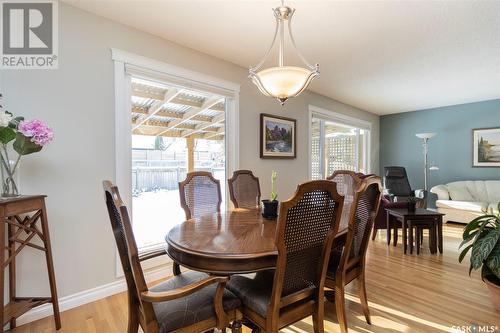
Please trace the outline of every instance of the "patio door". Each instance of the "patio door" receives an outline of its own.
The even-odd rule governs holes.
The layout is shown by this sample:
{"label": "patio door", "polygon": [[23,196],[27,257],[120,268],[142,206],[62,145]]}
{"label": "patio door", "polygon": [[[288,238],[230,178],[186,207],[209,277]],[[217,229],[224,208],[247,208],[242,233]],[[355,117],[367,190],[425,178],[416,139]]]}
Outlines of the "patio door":
{"label": "patio door", "polygon": [[[225,139],[226,97],[212,92],[195,89],[165,81],[131,76],[131,110],[132,204],[132,218],[134,232],[140,251],[164,245],[166,235],[173,226],[185,220],[185,214],[180,205],[178,183],[186,178],[187,173],[193,171],[210,171],[224,186],[226,178],[226,144]],[[225,207],[225,192],[223,187],[221,192],[223,196],[223,207]]]}

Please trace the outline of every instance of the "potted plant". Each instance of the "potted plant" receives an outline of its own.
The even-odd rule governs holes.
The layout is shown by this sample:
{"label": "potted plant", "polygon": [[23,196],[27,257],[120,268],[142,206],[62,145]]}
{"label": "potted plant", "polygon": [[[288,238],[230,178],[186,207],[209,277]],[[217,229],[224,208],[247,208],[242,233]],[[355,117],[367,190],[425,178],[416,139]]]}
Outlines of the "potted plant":
{"label": "potted plant", "polygon": [[[15,197],[19,195],[19,186],[16,174],[18,173],[19,165],[22,156],[38,152],[53,139],[53,131],[45,124],[38,120],[25,121],[22,116],[14,117],[9,111],[4,111],[2,105],[0,105],[0,160],[1,182],[1,197]],[[17,154],[14,160],[9,159]],[[12,146],[8,145],[12,142]],[[0,93],[0,100],[2,96]]]}
{"label": "potted plant", "polygon": [[459,261],[462,262],[466,254],[471,250],[469,273],[473,270],[481,269],[481,276],[490,291],[495,309],[500,312],[500,202],[498,205],[499,213],[494,213],[490,211],[481,216],[476,218],[466,225],[463,234],[463,240],[459,247],[465,247],[460,254]]}
{"label": "potted plant", "polygon": [[413,212],[417,211],[416,210],[416,205],[418,200],[417,199],[414,195],[412,195],[408,197],[407,202],[407,207],[408,211]]}
{"label": "potted plant", "polygon": [[277,172],[276,171],[272,171],[271,180],[271,186],[272,184],[271,192],[271,196],[269,200],[265,199],[266,200],[262,200],[263,208],[262,216],[265,218],[272,219],[277,218],[278,214],[278,206],[279,202],[277,200],[277,195],[275,185],[277,176]]}

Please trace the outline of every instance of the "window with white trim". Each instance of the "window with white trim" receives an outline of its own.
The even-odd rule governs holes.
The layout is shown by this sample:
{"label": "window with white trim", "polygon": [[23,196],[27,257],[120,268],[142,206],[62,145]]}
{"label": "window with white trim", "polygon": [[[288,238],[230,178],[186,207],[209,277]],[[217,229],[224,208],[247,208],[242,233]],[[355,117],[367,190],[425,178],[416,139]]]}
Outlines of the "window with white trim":
{"label": "window with white trim", "polygon": [[370,126],[361,122],[356,125],[356,120],[350,119],[341,119],[344,117],[337,117],[335,113],[311,111],[310,138],[310,161],[311,179],[324,179],[337,170],[347,170],[365,173],[369,173]]}

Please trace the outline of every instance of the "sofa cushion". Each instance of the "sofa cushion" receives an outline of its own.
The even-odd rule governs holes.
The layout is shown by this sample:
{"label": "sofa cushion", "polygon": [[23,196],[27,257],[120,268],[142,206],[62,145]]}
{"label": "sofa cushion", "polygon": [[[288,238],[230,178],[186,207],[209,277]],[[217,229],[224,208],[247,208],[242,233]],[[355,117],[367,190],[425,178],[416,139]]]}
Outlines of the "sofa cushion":
{"label": "sofa cushion", "polygon": [[490,202],[486,185],[487,181],[466,181],[465,183],[468,190],[471,195],[474,199],[470,201],[483,202]]}
{"label": "sofa cushion", "polygon": [[498,202],[494,202],[496,203],[490,203],[488,207],[488,212],[494,212],[492,213],[497,214],[499,213],[498,206]]}
{"label": "sofa cushion", "polygon": [[438,200],[448,200],[450,199],[448,187],[445,185],[438,185],[431,188],[430,192],[436,194]]}
{"label": "sofa cushion", "polygon": [[486,181],[485,184],[486,190],[488,197],[488,202],[492,203],[496,203],[500,202],[500,181]]}
{"label": "sofa cushion", "polygon": [[478,212],[480,213],[488,209],[488,203],[482,202],[457,201],[455,200],[437,200],[435,205],[439,208],[451,209],[462,210],[473,212]]}
{"label": "sofa cushion", "polygon": [[450,197],[452,200],[463,201],[475,201],[475,200],[469,191],[467,187],[467,182],[459,181],[461,182],[456,182],[448,183],[447,186],[449,193]]}
{"label": "sofa cushion", "polygon": [[[448,190],[450,195],[451,200],[465,201],[482,202],[500,202],[500,180],[477,180],[475,181],[462,181],[452,182],[445,185]],[[434,191],[431,189],[432,193]]]}

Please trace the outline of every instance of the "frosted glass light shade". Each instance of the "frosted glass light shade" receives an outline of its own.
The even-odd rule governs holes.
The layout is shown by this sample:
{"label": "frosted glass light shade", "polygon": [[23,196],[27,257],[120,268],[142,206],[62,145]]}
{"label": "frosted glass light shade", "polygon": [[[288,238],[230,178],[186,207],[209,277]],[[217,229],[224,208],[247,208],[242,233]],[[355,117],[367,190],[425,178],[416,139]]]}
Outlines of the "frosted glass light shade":
{"label": "frosted glass light shade", "polygon": [[276,98],[283,104],[288,98],[296,96],[306,89],[311,80],[318,75],[318,71],[312,71],[305,68],[290,66],[283,66],[279,67],[274,67],[263,70],[251,75],[253,81],[262,93],[268,96]]}
{"label": "frosted glass light shade", "polygon": [[437,133],[418,133],[417,132],[416,137],[423,139],[430,139],[437,135]]}

